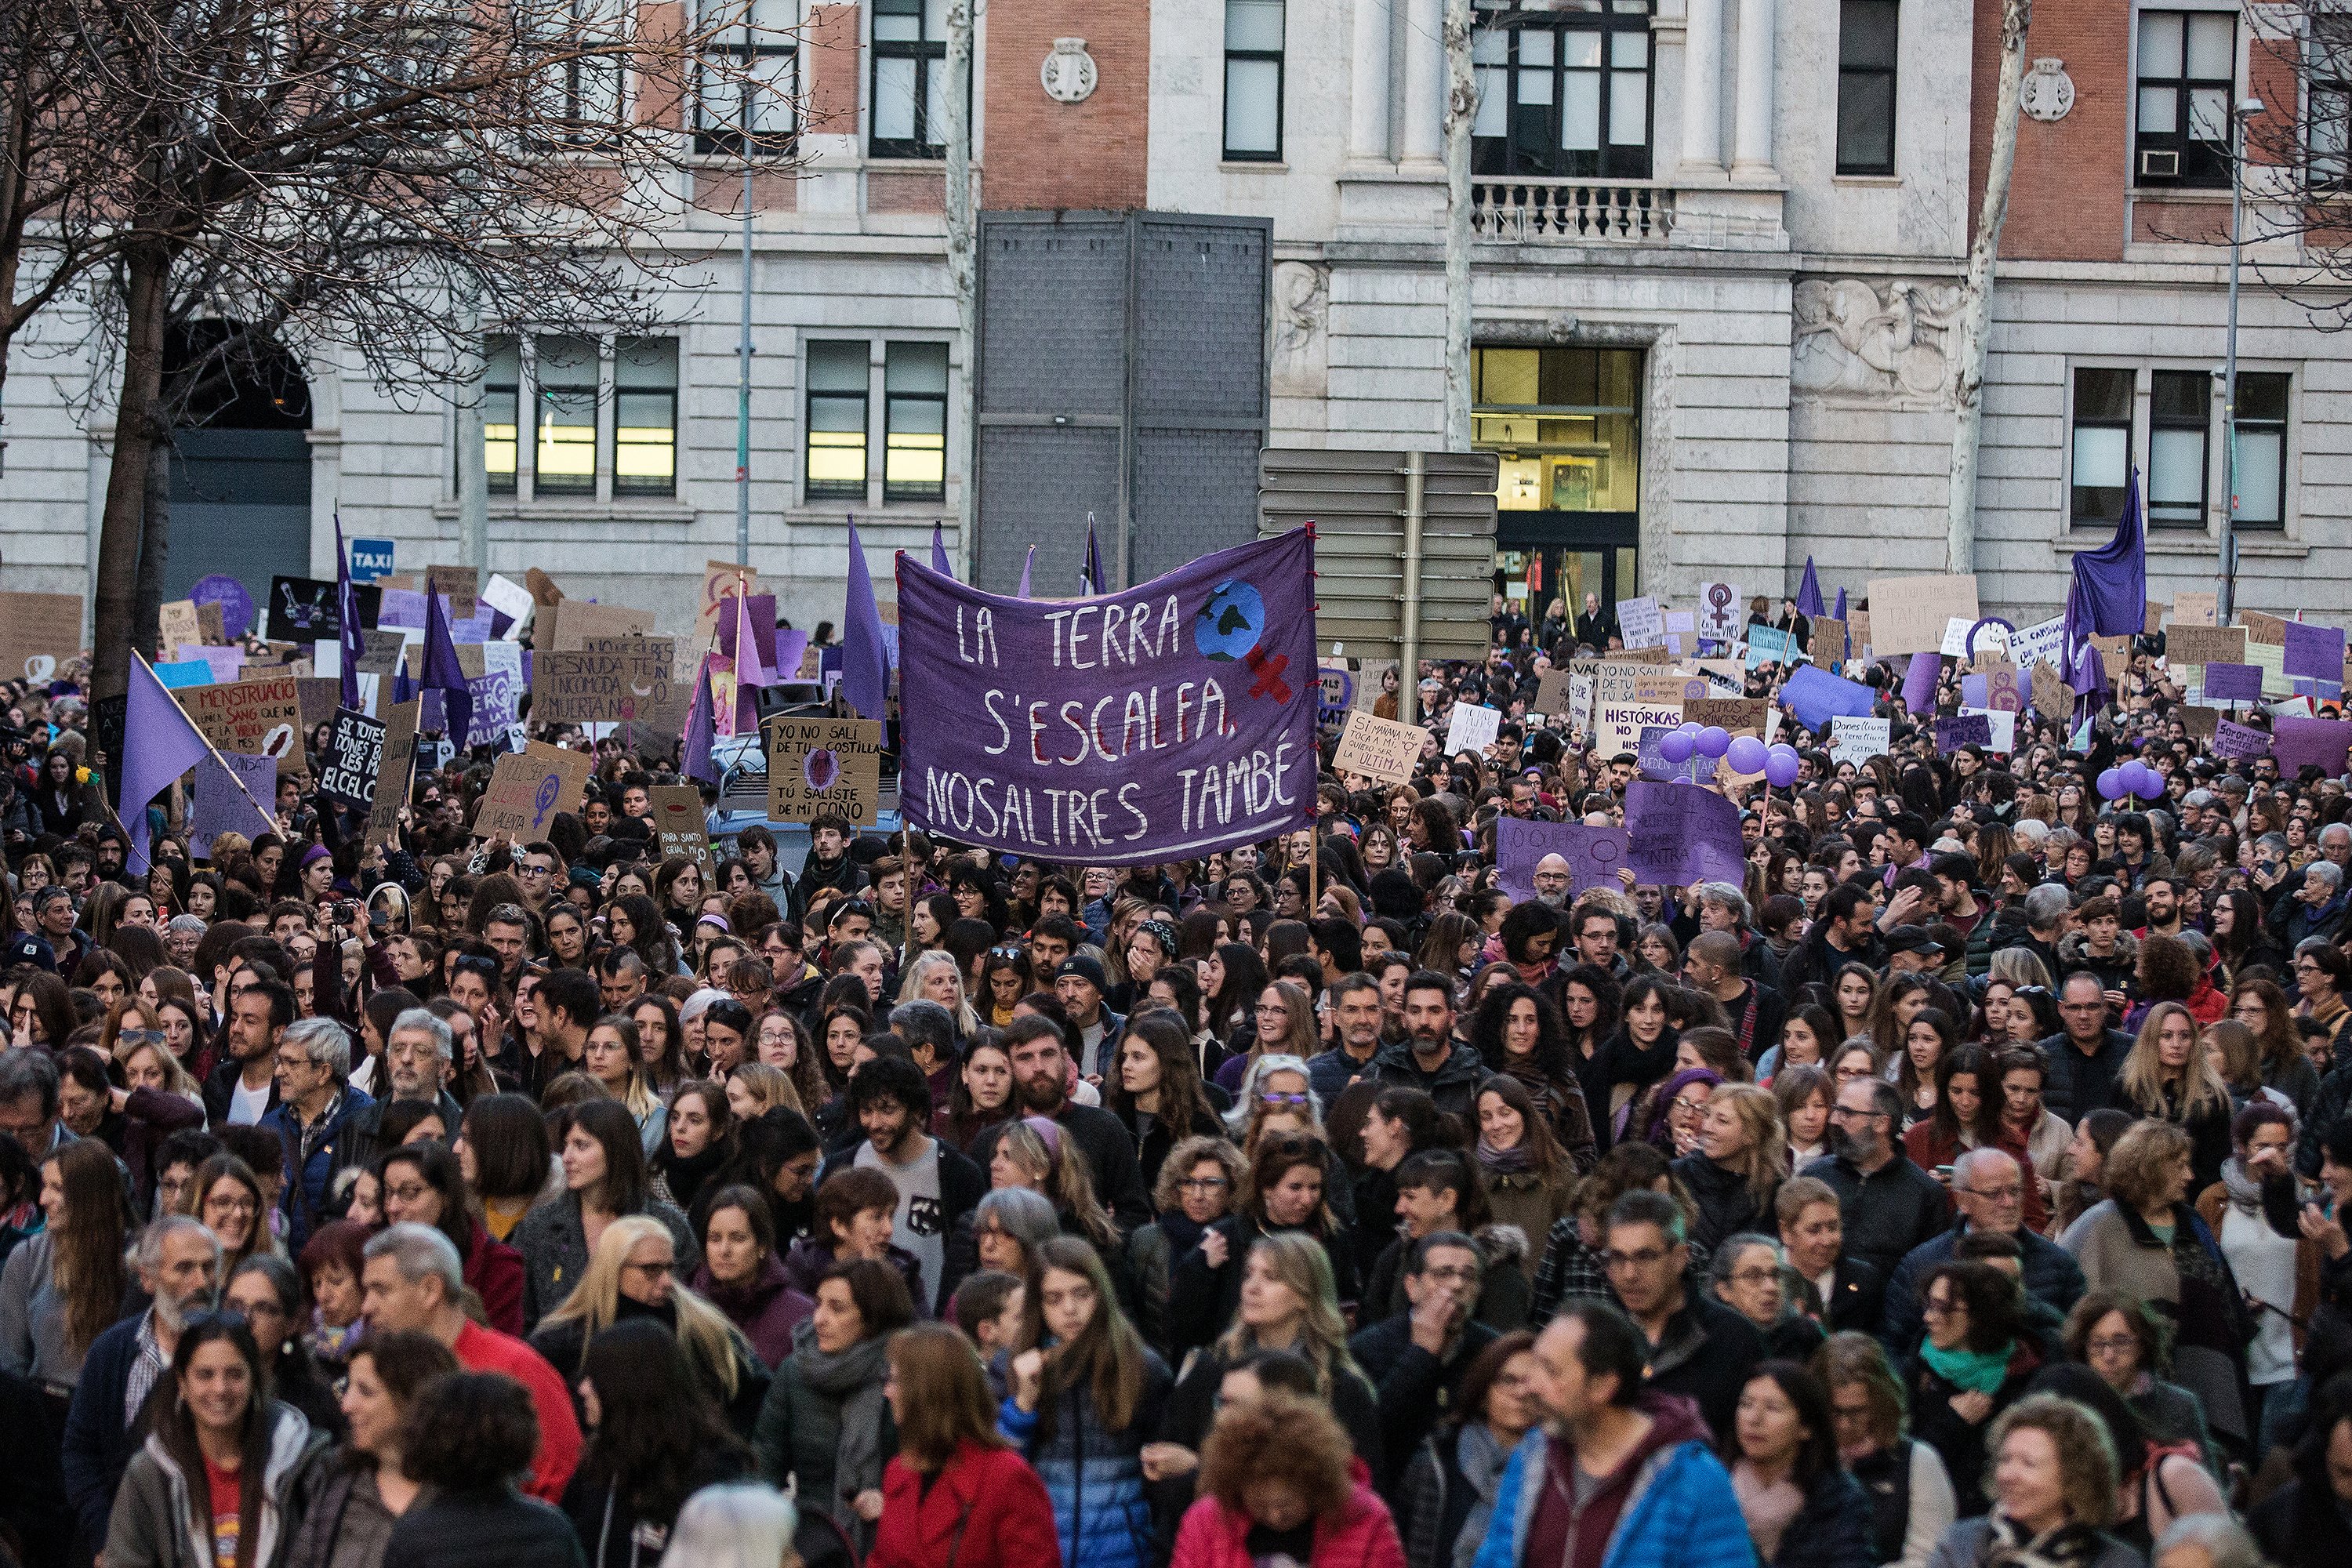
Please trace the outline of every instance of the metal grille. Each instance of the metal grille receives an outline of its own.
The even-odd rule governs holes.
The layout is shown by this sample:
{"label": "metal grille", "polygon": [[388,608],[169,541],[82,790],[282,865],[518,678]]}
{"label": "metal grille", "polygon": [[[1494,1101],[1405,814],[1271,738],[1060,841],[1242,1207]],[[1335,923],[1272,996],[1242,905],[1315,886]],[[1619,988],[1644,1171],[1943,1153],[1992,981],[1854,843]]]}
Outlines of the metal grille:
{"label": "metal grille", "polygon": [[[1259,500],[1263,536],[1310,522],[1317,524],[1318,632],[1321,644],[1344,643],[1351,655],[1394,654],[1402,635],[1402,566],[1404,553],[1405,453],[1375,450],[1267,448],[1262,455]],[[1497,458],[1491,453],[1425,455],[1418,653],[1424,658],[1478,659],[1486,652],[1496,524]]]}
{"label": "metal grille", "polygon": [[988,482],[980,494],[978,587],[1007,595],[1016,592],[1030,544],[1037,546],[1033,592],[1042,597],[1075,597],[1084,554],[1087,514],[1094,511],[1100,530],[1118,515],[1120,469],[1118,431],[1113,426],[983,426],[980,442],[981,468]]}

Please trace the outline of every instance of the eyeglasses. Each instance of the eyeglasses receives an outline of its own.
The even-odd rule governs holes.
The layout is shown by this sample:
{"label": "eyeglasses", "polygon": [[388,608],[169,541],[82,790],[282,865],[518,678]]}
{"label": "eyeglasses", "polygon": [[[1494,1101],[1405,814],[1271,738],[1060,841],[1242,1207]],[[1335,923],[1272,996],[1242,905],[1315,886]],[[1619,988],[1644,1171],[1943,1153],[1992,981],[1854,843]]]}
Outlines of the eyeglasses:
{"label": "eyeglasses", "polygon": [[2087,1341],[2086,1349],[2092,1355],[2117,1355],[2136,1352],[2139,1348],[2139,1341],[2135,1335],[2126,1334],[2116,1336],[2094,1336]]}
{"label": "eyeglasses", "polygon": [[1477,1268],[1466,1266],[1453,1267],[1433,1267],[1423,1270],[1423,1277],[1449,1283],[1468,1284],[1476,1283],[1481,1277]]}
{"label": "eyeglasses", "polygon": [[518,875],[522,878],[543,878],[552,874],[552,867],[530,865],[527,864],[518,868]]}
{"label": "eyeglasses", "polygon": [[166,1036],[163,1031],[147,1029],[121,1030],[117,1037],[120,1047],[135,1047],[142,1046],[161,1045],[166,1042]]}
{"label": "eyeglasses", "polygon": [[1671,1102],[1669,1109],[1670,1116],[1697,1116],[1704,1112],[1707,1101],[1704,1100],[1688,1100],[1678,1098]]}
{"label": "eyeglasses", "polygon": [[388,1188],[384,1190],[382,1195],[406,1205],[417,1203],[431,1189],[420,1183]]}
{"label": "eyeglasses", "polygon": [[1667,1258],[1670,1249],[1655,1248],[1646,1248],[1636,1251],[1608,1250],[1601,1253],[1601,1261],[1606,1270],[1613,1272],[1627,1268],[1645,1268],[1653,1267]]}
{"label": "eyeglasses", "polygon": [[1287,1017],[1287,1008],[1280,1004],[1258,1005],[1254,1010],[1258,1017]]}
{"label": "eyeglasses", "polygon": [[1855,1120],[1871,1121],[1887,1118],[1888,1114],[1883,1110],[1852,1108],[1840,1105],[1832,1108],[1830,1113],[1832,1120]]}

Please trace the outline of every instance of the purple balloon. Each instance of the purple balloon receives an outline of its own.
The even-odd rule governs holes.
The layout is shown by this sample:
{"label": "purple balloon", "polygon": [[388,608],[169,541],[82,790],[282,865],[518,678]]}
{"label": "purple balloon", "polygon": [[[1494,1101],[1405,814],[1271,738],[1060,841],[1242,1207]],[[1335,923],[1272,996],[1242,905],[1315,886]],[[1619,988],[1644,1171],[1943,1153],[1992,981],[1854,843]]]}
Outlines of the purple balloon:
{"label": "purple balloon", "polygon": [[1702,729],[1696,740],[1696,749],[1701,756],[1711,758],[1722,758],[1731,743],[1731,737],[1722,727],[1710,725]]}
{"label": "purple balloon", "polygon": [[2143,761],[2135,760],[2124,765],[2122,771],[2127,794],[2141,797],[2150,797],[2161,793],[2161,776]]}
{"label": "purple balloon", "polygon": [[1696,721],[1686,721],[1677,726],[1678,731],[1695,737],[1700,733],[1703,727]]}
{"label": "purple balloon", "polygon": [[1731,740],[1727,750],[1726,756],[1735,773],[1749,774],[1764,772],[1767,759],[1766,748],[1761,741],[1754,736],[1741,735]]}
{"label": "purple balloon", "polygon": [[1658,738],[1658,754],[1669,766],[1679,767],[1689,761],[1694,750],[1694,737],[1680,730],[1668,731]]}
{"label": "purple balloon", "polygon": [[1764,771],[1768,784],[1776,788],[1786,788],[1793,785],[1800,774],[1801,763],[1800,755],[1794,749],[1784,744],[1776,744],[1768,750]]}
{"label": "purple balloon", "polygon": [[2121,770],[2112,767],[2100,772],[2095,781],[2096,791],[2105,800],[2112,801],[2120,797],[2125,792]]}

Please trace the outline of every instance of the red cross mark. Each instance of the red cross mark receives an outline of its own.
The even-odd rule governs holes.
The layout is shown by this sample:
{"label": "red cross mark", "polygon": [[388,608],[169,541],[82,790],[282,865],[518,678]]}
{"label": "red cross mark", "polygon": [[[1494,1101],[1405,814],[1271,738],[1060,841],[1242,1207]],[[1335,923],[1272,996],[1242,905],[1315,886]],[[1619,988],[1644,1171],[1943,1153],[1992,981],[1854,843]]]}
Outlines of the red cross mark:
{"label": "red cross mark", "polygon": [[1292,699],[1291,688],[1281,678],[1289,662],[1287,656],[1276,656],[1270,658],[1260,649],[1254,647],[1245,658],[1245,665],[1256,679],[1248,693],[1253,697],[1265,697],[1271,694],[1276,702],[1286,703]]}

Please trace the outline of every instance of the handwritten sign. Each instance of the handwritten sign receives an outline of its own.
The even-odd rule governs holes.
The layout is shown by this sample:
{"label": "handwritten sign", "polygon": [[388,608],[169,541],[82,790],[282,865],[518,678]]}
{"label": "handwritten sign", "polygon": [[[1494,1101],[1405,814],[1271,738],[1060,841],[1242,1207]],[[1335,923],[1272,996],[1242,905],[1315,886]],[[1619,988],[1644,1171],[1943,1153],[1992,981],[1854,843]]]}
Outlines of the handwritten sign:
{"label": "handwritten sign", "polygon": [[542,606],[537,615],[541,635],[547,639],[541,653],[578,651],[589,639],[651,635],[656,617],[648,611],[566,598],[558,605]]}
{"label": "handwritten sign", "polygon": [[2170,624],[2175,628],[2185,626],[2210,627],[2216,626],[2218,615],[2218,594],[2211,592],[2177,592],[2171,606]]}
{"label": "handwritten sign", "polygon": [[45,684],[55,677],[56,668],[81,651],[82,599],[79,594],[0,593],[0,678]]}
{"label": "handwritten sign", "polygon": [[707,880],[716,872],[699,789],[688,784],[652,786],[648,791],[654,827],[662,858],[683,858],[696,860],[702,868]]}
{"label": "handwritten sign", "polygon": [[1871,645],[1874,655],[1940,652],[1949,622],[1958,617],[1972,625],[1980,617],[1976,577],[1972,574],[1937,574],[1871,579],[1867,584],[1871,622]]}
{"label": "handwritten sign", "polygon": [[532,717],[540,722],[659,721],[674,714],[682,722],[685,706],[675,693],[676,639],[669,637],[625,637],[592,638],[575,648],[535,656],[533,662]]}
{"label": "handwritten sign", "polygon": [[475,567],[462,565],[428,565],[426,573],[425,592],[447,596],[448,615],[455,620],[472,620],[477,615],[480,575]]}
{"label": "handwritten sign", "polygon": [[2252,702],[2261,700],[2263,679],[2263,671],[2253,664],[2228,662],[2208,662],[2203,667],[2202,696],[2208,703]]}
{"label": "handwritten sign", "polygon": [[1430,734],[1422,727],[1379,718],[1369,712],[1360,710],[1350,712],[1333,756],[1332,768],[1336,773],[1357,773],[1379,783],[1394,785],[1410,782]]}
{"label": "handwritten sign", "polygon": [[878,813],[882,726],[879,721],[822,718],[772,720],[768,725],[769,818],[779,823],[808,823],[822,815],[838,815],[856,827],[871,827]]}
{"label": "handwritten sign", "polygon": [[1497,737],[1502,716],[1498,710],[1479,705],[1457,702],[1452,709],[1444,749],[1448,755],[1457,755],[1466,751],[1482,757]]}
{"label": "handwritten sign", "polygon": [[2242,665],[2248,636],[2243,626],[2221,627],[2175,624],[2167,634],[2166,650],[2168,664],[2174,667],[2216,664]]}
{"label": "handwritten sign", "polygon": [[2243,624],[2249,643],[2283,647],[2284,642],[2286,623],[2283,618],[2260,612],[2243,611],[2239,617]]}
{"label": "handwritten sign", "polygon": [[1725,644],[1738,640],[1744,621],[1739,591],[1736,584],[1724,581],[1703,583],[1699,589],[1699,607],[1696,614],[1695,630],[1700,637]]}
{"label": "handwritten sign", "polygon": [[384,713],[385,733],[369,807],[365,843],[390,844],[396,836],[399,812],[407,803],[415,754],[415,740],[421,714],[421,700],[391,705]]}
{"label": "handwritten sign", "polygon": [[1745,731],[1760,735],[1770,704],[1763,698],[1707,698],[1685,699],[1683,704],[1684,720],[1706,726],[1718,726],[1734,734]]}
{"label": "handwritten sign", "polygon": [[490,782],[479,803],[472,830],[476,837],[501,837],[518,845],[544,837],[556,814],[577,809],[593,762],[588,754],[532,742],[525,752],[500,756],[494,767]]}
{"label": "handwritten sign", "polygon": [[722,561],[707,561],[698,607],[694,647],[707,647],[715,639],[721,606],[736,595],[738,576],[743,580],[745,594],[757,594],[760,585],[757,569]]}
{"label": "handwritten sign", "polygon": [[2280,717],[2274,720],[2272,747],[2283,779],[2292,779],[2303,766],[2316,765],[2326,776],[2341,775],[2346,770],[2347,746],[2352,746],[2352,721],[2309,718]]}
{"label": "handwritten sign", "polygon": [[2214,756],[2231,758],[2250,758],[2266,754],[2270,749],[2270,737],[2260,729],[2217,718],[2210,745]]}
{"label": "handwritten sign", "polygon": [[281,773],[301,774],[305,766],[299,731],[302,721],[299,677],[288,675],[184,689],[173,693],[188,715],[216,750],[268,755],[276,760]]}
{"label": "handwritten sign", "polygon": [[1846,659],[1850,632],[1847,621],[1820,616],[1810,622],[1809,636],[1811,656],[1816,663],[1832,668]]}
{"label": "handwritten sign", "polygon": [[1948,753],[1970,744],[1989,746],[1991,741],[1991,728],[1984,715],[1939,716],[1935,721],[1936,746],[1939,752]]}
{"label": "handwritten sign", "polygon": [[159,642],[163,648],[175,648],[184,644],[200,645],[205,641],[196,605],[193,600],[184,599],[163,603],[159,607]]}
{"label": "handwritten sign", "polygon": [[1889,754],[1892,722],[1888,718],[1841,716],[1831,719],[1832,733],[1831,755],[1833,763],[1853,763],[1858,765],[1874,757]]}
{"label": "handwritten sign", "polygon": [[1771,626],[1754,626],[1748,627],[1746,658],[1747,667],[1752,669],[1767,662],[1791,663],[1801,656],[1792,632]]}
{"label": "handwritten sign", "polygon": [[371,803],[382,761],[386,725],[352,710],[339,709],[336,713],[319,783],[320,793],[353,810],[365,811]]}
{"label": "handwritten sign", "polygon": [[1617,600],[1615,607],[1623,646],[1629,649],[1664,647],[1665,633],[1663,612],[1657,600],[1650,595]]}
{"label": "handwritten sign", "polygon": [[275,798],[276,758],[222,751],[202,757],[194,769],[189,837],[191,853],[200,858],[210,858],[215,838],[234,832],[250,838],[277,829],[268,809]]}
{"label": "handwritten sign", "polygon": [[1577,716],[1570,702],[1572,675],[1569,668],[1555,668],[1545,671],[1539,679],[1533,710],[1548,717],[1563,718]]}
{"label": "handwritten sign", "polygon": [[1549,823],[1528,821],[1506,816],[1496,819],[1496,852],[1498,884],[1517,901],[1529,901],[1538,896],[1533,879],[1536,867],[1549,855],[1558,854],[1569,864],[1570,897],[1596,888],[1622,888],[1617,870],[1628,861],[1630,834],[1627,828],[1587,826],[1580,823]]}
{"label": "handwritten sign", "polygon": [[1629,832],[1628,862],[1641,880],[1669,885],[1684,885],[1705,880],[1724,880],[1738,885],[1745,873],[1738,807],[1710,789],[1686,784],[1655,784],[1636,779],[1628,785],[1627,822]]}
{"label": "handwritten sign", "polygon": [[1645,728],[1674,729],[1684,721],[1681,702],[1648,703],[1630,700],[1613,701],[1604,699],[1597,700],[1593,730],[1596,751],[1604,761],[1621,755],[1638,756],[1641,732]]}
{"label": "handwritten sign", "polygon": [[2344,629],[2305,622],[2289,622],[2285,624],[2284,671],[2287,676],[2336,682],[2341,679],[2346,647]]}

